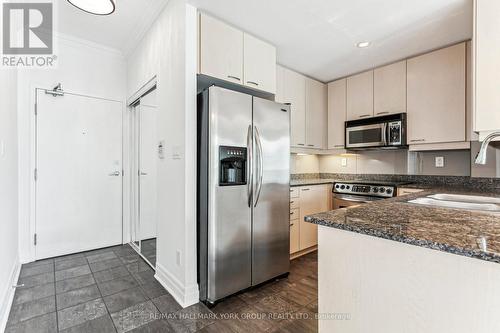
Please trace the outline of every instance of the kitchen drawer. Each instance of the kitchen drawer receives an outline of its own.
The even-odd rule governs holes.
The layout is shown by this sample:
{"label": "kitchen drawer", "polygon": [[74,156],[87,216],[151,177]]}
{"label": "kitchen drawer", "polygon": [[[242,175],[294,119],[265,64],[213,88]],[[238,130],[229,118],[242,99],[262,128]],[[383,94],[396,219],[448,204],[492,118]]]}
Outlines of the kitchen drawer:
{"label": "kitchen drawer", "polygon": [[297,198],[291,198],[290,201],[290,209],[298,209],[299,207],[299,199]]}
{"label": "kitchen drawer", "polygon": [[290,209],[290,220],[297,219],[299,219],[300,215],[299,213],[299,209]]}
{"label": "kitchen drawer", "polygon": [[293,187],[295,188],[290,188],[290,198],[299,198],[299,188],[297,187]]}

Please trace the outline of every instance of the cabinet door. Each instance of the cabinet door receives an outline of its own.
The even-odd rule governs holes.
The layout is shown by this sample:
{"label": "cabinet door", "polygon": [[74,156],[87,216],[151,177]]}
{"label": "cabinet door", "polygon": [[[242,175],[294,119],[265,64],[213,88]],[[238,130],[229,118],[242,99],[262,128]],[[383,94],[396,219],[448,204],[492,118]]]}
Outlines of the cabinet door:
{"label": "cabinet door", "polygon": [[236,83],[243,84],[243,32],[224,23],[205,14],[200,14],[200,72],[206,75]]}
{"label": "cabinet door", "polygon": [[376,69],[375,68],[374,75],[374,116],[380,116],[406,112],[406,80],[406,60]]}
{"label": "cabinet door", "polygon": [[342,79],[328,84],[328,149],[335,149],[344,148],[345,142],[345,132],[346,110],[346,79]]}
{"label": "cabinet door", "polygon": [[295,220],[291,220],[290,223],[290,254],[300,251],[300,241],[299,220],[297,219]]}
{"label": "cabinet door", "polygon": [[305,147],[306,139],[305,135],[306,131],[305,122],[306,122],[305,101],[305,78],[304,76],[290,70],[284,69],[284,101],[291,104],[291,146],[298,147]]}
{"label": "cabinet door", "polygon": [[281,103],[285,103],[284,92],[284,78],[285,72],[284,74],[284,69],[282,66],[276,65],[276,86],[275,101]]}
{"label": "cabinet door", "polygon": [[322,212],[325,212],[329,210],[329,202],[330,194],[329,190],[330,186],[326,185],[317,185],[319,186],[301,187],[300,190],[300,250],[303,250],[313,246],[317,245],[317,225],[303,221],[305,216]]}
{"label": "cabinet door", "polygon": [[327,138],[327,86],[320,82],[307,78],[306,81],[306,144],[308,148],[325,149]]}
{"label": "cabinet door", "polygon": [[474,81],[475,85],[474,108],[474,130],[478,132],[485,131],[495,131],[500,130],[500,92],[499,94],[500,80],[500,5],[500,1],[475,1],[474,48],[475,76]]}
{"label": "cabinet door", "polygon": [[353,120],[371,117],[373,116],[373,93],[374,95],[373,86],[373,70],[355,75],[347,78],[347,120]]}
{"label": "cabinet door", "polygon": [[244,83],[246,86],[275,94],[276,90],[276,47],[245,33],[244,36]]}
{"label": "cabinet door", "polygon": [[408,132],[409,144],[441,143],[465,141],[466,127],[466,47],[465,42],[457,45],[436,51],[408,60],[407,84],[408,94]]}

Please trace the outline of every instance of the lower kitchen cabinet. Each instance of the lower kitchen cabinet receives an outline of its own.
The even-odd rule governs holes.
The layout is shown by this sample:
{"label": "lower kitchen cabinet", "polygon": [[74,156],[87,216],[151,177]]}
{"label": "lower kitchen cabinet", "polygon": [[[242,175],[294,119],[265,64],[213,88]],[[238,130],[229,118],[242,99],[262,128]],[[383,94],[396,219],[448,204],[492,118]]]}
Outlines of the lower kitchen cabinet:
{"label": "lower kitchen cabinet", "polygon": [[315,185],[311,186],[304,186],[291,188],[290,203],[290,254],[300,254],[300,250],[306,253],[308,249],[315,247],[317,244],[317,225],[312,224],[304,221],[305,216],[330,210],[331,185]]}

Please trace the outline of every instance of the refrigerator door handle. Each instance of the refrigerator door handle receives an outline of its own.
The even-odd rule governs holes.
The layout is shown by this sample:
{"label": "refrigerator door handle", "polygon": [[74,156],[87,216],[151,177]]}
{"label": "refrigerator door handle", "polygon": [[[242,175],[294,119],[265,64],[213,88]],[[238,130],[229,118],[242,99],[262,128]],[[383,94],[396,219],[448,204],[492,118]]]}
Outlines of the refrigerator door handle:
{"label": "refrigerator door handle", "polygon": [[256,192],[256,198],[254,206],[255,207],[257,206],[260,196],[262,187],[263,175],[263,167],[264,169],[263,160],[263,154],[262,145],[259,132],[257,127],[255,125],[255,139],[257,146],[257,154],[256,154],[258,158],[258,172],[257,174],[258,180]]}
{"label": "refrigerator door handle", "polygon": [[252,130],[252,125],[249,125],[248,129],[247,138],[247,147],[248,153],[247,168],[248,172],[247,187],[248,203],[248,207],[252,207],[253,195],[253,144],[252,139],[253,135]]}

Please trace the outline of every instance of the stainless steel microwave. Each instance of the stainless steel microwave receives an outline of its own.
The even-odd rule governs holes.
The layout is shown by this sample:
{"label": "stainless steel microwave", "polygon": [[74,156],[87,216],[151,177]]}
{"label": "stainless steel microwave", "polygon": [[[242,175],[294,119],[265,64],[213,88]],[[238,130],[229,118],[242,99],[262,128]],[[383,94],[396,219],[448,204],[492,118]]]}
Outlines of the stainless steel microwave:
{"label": "stainless steel microwave", "polygon": [[351,150],[374,149],[386,149],[407,148],[407,133],[406,129],[407,123],[406,113],[392,115],[349,121],[345,122],[345,148]]}

